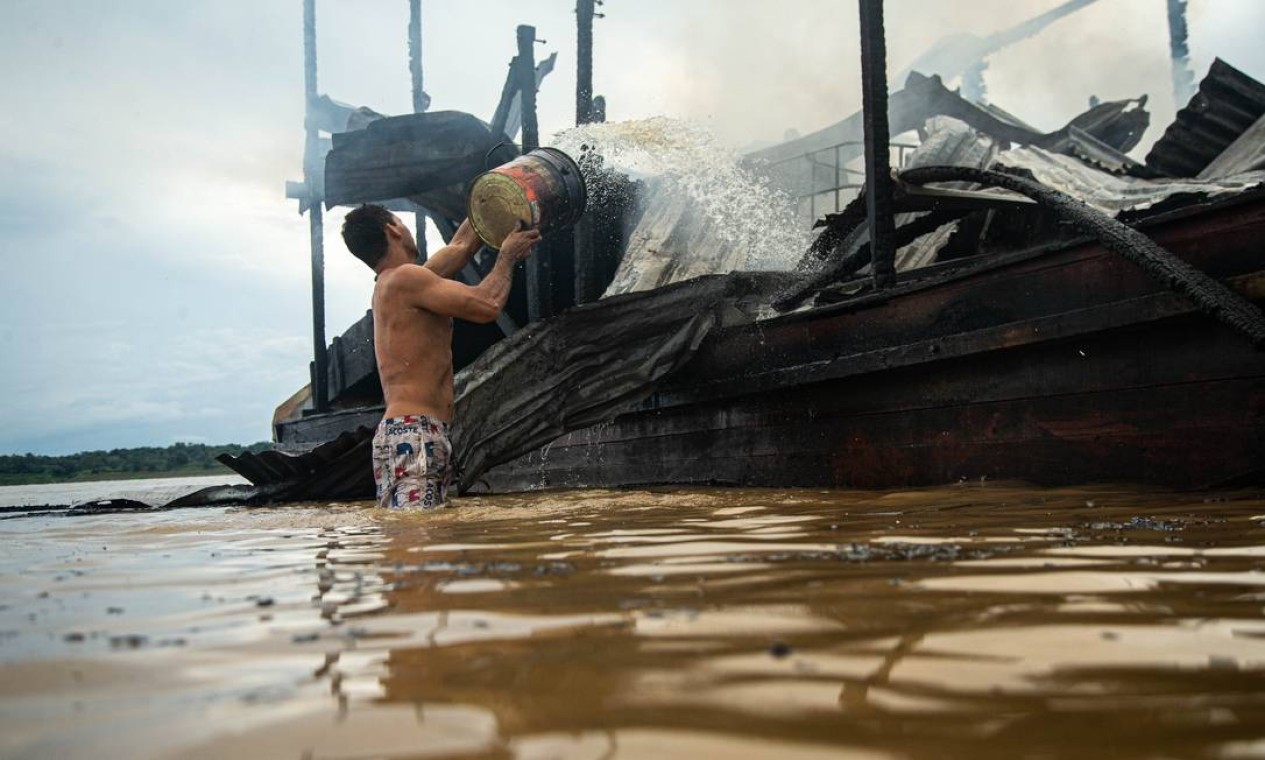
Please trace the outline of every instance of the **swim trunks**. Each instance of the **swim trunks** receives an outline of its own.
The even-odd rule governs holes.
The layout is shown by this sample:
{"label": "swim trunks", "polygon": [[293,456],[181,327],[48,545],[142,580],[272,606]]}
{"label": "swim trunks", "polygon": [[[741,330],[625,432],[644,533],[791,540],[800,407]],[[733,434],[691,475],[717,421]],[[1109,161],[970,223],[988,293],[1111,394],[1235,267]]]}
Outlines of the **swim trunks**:
{"label": "swim trunks", "polygon": [[452,455],[448,423],[434,421],[423,415],[408,415],[400,417],[383,419],[377,428],[373,442],[373,462],[378,506],[393,509],[435,509],[443,506],[453,478]]}

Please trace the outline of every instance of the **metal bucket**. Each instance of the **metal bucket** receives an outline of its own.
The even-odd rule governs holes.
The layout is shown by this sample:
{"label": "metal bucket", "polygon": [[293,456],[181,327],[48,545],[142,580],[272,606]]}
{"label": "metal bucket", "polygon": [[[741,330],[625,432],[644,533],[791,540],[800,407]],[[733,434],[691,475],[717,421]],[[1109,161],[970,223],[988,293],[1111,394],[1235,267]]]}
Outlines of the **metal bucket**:
{"label": "metal bucket", "polygon": [[587,200],[587,191],[578,166],[568,155],[554,148],[545,147],[534,150],[475,178],[472,185],[468,203],[468,217],[476,233],[490,247],[498,249],[520,221],[544,232],[574,224],[583,214]]}

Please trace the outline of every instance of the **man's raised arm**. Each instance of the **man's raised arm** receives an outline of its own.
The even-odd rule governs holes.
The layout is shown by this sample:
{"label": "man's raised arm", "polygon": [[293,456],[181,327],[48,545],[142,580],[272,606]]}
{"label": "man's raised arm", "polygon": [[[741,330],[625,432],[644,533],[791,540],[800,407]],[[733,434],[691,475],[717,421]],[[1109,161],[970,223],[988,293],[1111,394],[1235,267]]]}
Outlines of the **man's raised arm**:
{"label": "man's raised arm", "polygon": [[481,248],[482,242],[467,218],[460,226],[448,244],[429,256],[424,266],[442,278],[454,278]]}
{"label": "man's raised arm", "polygon": [[491,323],[504,308],[510,291],[514,264],[528,256],[541,237],[538,230],[521,230],[510,234],[505,240],[492,271],[476,286],[470,286],[441,277],[429,267],[414,267],[400,273],[392,282],[392,287],[407,288],[405,299],[416,307],[438,314],[481,324]]}

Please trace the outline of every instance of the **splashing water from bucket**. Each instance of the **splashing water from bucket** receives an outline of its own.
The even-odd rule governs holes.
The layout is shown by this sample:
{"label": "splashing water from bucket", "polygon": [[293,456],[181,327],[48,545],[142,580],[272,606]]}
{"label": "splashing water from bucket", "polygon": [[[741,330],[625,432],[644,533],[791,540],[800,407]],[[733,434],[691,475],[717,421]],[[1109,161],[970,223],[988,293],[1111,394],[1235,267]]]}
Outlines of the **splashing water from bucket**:
{"label": "splashing water from bucket", "polygon": [[[643,120],[585,125],[555,134],[553,145],[578,158],[591,192],[599,196],[610,175],[582,157],[585,153],[601,156],[601,166],[646,182],[644,205],[653,209],[655,201],[670,195],[690,208],[691,224],[707,228],[686,236],[692,241],[710,241],[670,253],[677,260],[671,266],[655,265],[669,273],[649,284],[661,285],[694,276],[740,270],[788,270],[796,263],[812,236],[795,212],[794,200],[742,166],[738,154],[719,144],[709,130],[689,122],[663,116]],[[656,257],[664,254],[653,246],[640,245],[637,236],[654,233],[641,230],[654,222],[645,218],[629,241],[627,257],[620,270],[641,266],[637,259],[647,249]]]}

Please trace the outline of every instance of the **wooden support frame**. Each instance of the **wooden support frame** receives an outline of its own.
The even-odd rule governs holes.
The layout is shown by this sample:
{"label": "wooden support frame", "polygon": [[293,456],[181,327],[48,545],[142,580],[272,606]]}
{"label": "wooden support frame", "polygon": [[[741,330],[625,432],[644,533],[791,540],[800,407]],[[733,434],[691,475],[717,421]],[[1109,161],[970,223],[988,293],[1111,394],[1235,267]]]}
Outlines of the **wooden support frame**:
{"label": "wooden support frame", "polygon": [[577,26],[577,65],[576,110],[575,122],[577,126],[593,122],[593,85],[592,81],[593,29],[593,22],[595,14],[595,0],[577,0],[576,6]]}
{"label": "wooden support frame", "polygon": [[860,11],[867,217],[873,255],[872,268],[875,288],[885,288],[895,283],[895,251],[892,241],[894,230],[894,213],[892,205],[893,180],[891,174],[889,147],[888,101],[883,10],[883,0],[859,0]]}
{"label": "wooden support frame", "polygon": [[539,139],[536,106],[536,90],[534,48],[536,40],[535,27],[520,24],[517,28],[517,87],[521,98],[522,122],[522,149],[524,153],[539,147]]}
{"label": "wooden support frame", "polygon": [[311,253],[311,276],[314,359],[312,369],[313,404],[316,412],[325,412],[329,407],[328,386],[328,356],[325,335],[325,315],[322,192],[315,184],[316,162],[321,160],[319,129],[310,114],[317,98],[317,72],[315,0],[304,0],[304,71],[305,93],[305,122],[304,183],[310,195],[308,211]]}
{"label": "wooden support frame", "polygon": [[[536,106],[536,91],[534,45],[537,40],[535,27],[520,24],[517,28],[516,84],[521,99],[522,123],[521,149],[524,154],[539,147],[539,139]],[[534,322],[551,315],[553,302],[552,283],[552,268],[547,246],[540,246],[534,255],[526,260],[528,322]]]}
{"label": "wooden support frame", "polygon": [[[408,29],[409,66],[412,91],[413,113],[421,113],[426,111],[429,105],[429,97],[424,90],[424,80],[422,60],[423,47],[422,28],[422,11],[421,0],[409,0],[410,18]],[[415,213],[415,239],[418,251],[417,263],[424,263],[428,257],[426,233],[427,212],[419,211]]]}

